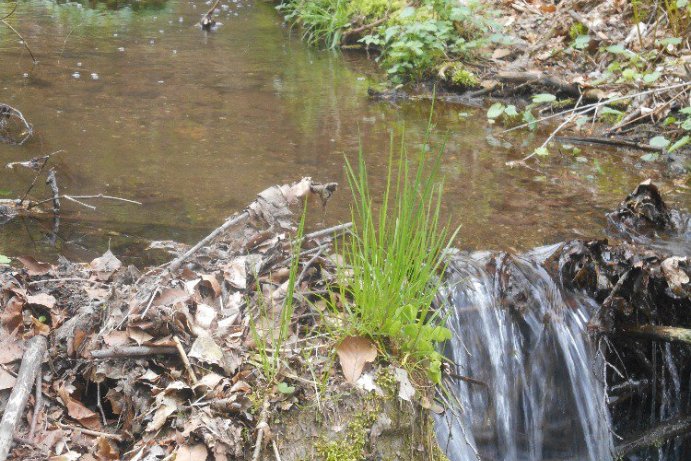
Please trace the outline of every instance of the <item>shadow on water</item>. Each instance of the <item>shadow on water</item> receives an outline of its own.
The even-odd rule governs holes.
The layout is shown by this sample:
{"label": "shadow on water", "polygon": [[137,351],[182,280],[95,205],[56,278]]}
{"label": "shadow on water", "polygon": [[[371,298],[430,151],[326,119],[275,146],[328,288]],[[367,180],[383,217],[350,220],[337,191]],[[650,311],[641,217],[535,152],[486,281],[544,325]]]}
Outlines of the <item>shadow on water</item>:
{"label": "shadow on water", "polygon": [[[22,146],[0,145],[0,162],[18,161],[64,149],[55,159],[61,191],[74,194],[104,193],[141,201],[142,207],[119,203],[97,202],[95,212],[69,204],[60,228],[63,246],[51,247],[45,229],[51,222],[29,220],[3,227],[0,237],[0,254],[32,253],[49,259],[60,253],[88,259],[101,253],[109,244],[123,250],[139,239],[177,239],[192,243],[252,199],[256,193],[273,184],[291,181],[302,176],[345,184],[342,160],[364,146],[372,178],[383,178],[372,190],[382,191],[390,134],[406,131],[406,141],[415,149],[424,137],[431,104],[424,102],[371,102],[366,95],[370,81],[380,76],[363,54],[335,54],[306,47],[287,28],[270,3],[240,0],[221,2],[215,30],[207,34],[196,25],[209,6],[202,1],[63,3],[32,0],[22,3],[10,22],[26,39],[40,62],[34,66],[15,36],[0,27],[0,101],[20,109],[33,125],[35,136]],[[520,132],[501,135],[502,127],[487,125],[483,111],[450,104],[434,106],[435,142],[447,141],[442,170],[446,173],[444,212],[462,224],[459,245],[464,248],[521,249],[583,235],[592,235],[604,227],[603,212],[648,174],[637,165],[638,157],[615,151],[585,150],[579,154],[565,148],[532,168],[507,168],[504,162],[522,157],[541,141],[541,136]],[[314,220],[330,224],[349,219],[349,192],[343,189],[336,194],[325,214],[314,211]],[[33,176],[29,171],[1,169],[2,195],[9,197],[20,195]],[[667,183],[672,202],[688,203],[689,192]],[[34,196],[44,198],[49,191],[38,188]]]}

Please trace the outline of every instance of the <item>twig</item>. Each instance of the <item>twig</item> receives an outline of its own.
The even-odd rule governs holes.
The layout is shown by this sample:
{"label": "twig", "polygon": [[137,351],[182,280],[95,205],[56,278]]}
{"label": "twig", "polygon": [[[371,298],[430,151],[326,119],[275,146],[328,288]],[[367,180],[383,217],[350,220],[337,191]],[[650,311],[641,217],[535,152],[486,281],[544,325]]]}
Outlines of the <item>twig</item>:
{"label": "twig", "polygon": [[554,140],[572,143],[590,144],[603,145],[617,147],[623,147],[645,151],[656,152],[663,151],[663,148],[654,147],[647,144],[638,143],[624,140],[601,137],[588,137],[566,136],[556,136]]}
{"label": "twig", "polygon": [[281,461],[281,459],[277,444],[275,440],[272,440],[272,445],[275,458],[276,461]]}
{"label": "twig", "polygon": [[260,416],[259,421],[256,427],[257,431],[257,435],[254,452],[253,453],[252,461],[258,461],[261,455],[264,435],[268,425],[267,421],[270,404],[265,400],[262,406],[262,410]]}
{"label": "twig", "polygon": [[[30,185],[25,192],[23,196],[19,201],[19,206],[21,206],[28,195],[33,188],[44,167],[45,167],[52,156],[59,153],[63,152],[63,150],[59,150],[39,158],[34,158],[29,161],[29,165],[34,162],[43,161],[39,168]],[[25,162],[11,162],[6,165],[6,167],[12,169],[15,165],[19,164],[23,165]]]}
{"label": "twig", "polygon": [[0,461],[4,461],[7,459],[11,446],[14,431],[23,414],[31,390],[36,380],[36,375],[40,367],[47,345],[47,341],[45,336],[39,335],[30,339],[27,343],[27,348],[24,354],[18,374],[15,385],[7,402],[0,425]]}
{"label": "twig", "polygon": [[225,223],[216,229],[182,255],[169,263],[162,265],[161,267],[168,265],[168,270],[172,272],[176,271],[181,265],[185,261],[205,245],[232,226],[248,219],[250,217],[248,210],[240,214],[230,218],[224,222]]}
{"label": "twig", "polygon": [[93,284],[97,284],[105,286],[111,286],[108,284],[100,281],[82,278],[74,277],[69,278],[59,278],[47,279],[35,280],[27,283],[27,285],[32,285],[44,283],[55,282],[61,282],[76,281]]}
{"label": "twig", "polygon": [[59,423],[56,425],[62,429],[66,429],[80,432],[84,434],[93,436],[98,437],[102,437],[114,440],[121,442],[124,440],[123,436],[106,432],[92,430],[80,427],[74,427]]}
{"label": "twig", "polygon": [[98,408],[102,418],[103,423],[104,427],[108,425],[104,410],[101,401],[101,393],[100,382],[96,382],[97,390],[97,408]]}
{"label": "twig", "polygon": [[390,16],[386,15],[385,16],[371,23],[352,29],[347,30],[343,33],[341,41],[342,43],[346,43],[347,39],[351,36],[355,35],[356,36],[364,32],[374,28],[388,21],[389,17]]}
{"label": "twig", "polygon": [[26,41],[18,31],[10,24],[4,19],[3,18],[0,22],[6,26],[11,30],[18,36],[29,53],[31,57],[34,64],[38,62],[34,56],[31,50]]}
{"label": "twig", "polygon": [[[138,205],[142,205],[142,203],[134,200],[127,199],[120,197],[112,196],[101,194],[94,195],[82,195],[78,196],[74,195],[61,195],[57,198],[64,198],[71,201],[76,202],[82,205],[92,209],[97,209],[93,206],[78,201],[80,200],[91,199],[103,199],[121,201]],[[53,200],[53,198],[39,201],[31,204],[31,208],[36,206],[47,202]]]}
{"label": "twig", "polygon": [[0,141],[12,144],[20,145],[24,143],[25,141],[31,137],[33,133],[33,129],[24,116],[20,111],[9,105],[0,103],[0,115],[8,115],[13,116],[19,119],[23,124],[25,128],[26,132],[23,138],[19,141],[14,141],[10,140],[0,137]]}
{"label": "twig", "polygon": [[53,212],[56,216],[60,211],[60,196],[54,169],[51,169],[48,174],[46,181],[53,193],[53,197],[50,199],[53,203]]}
{"label": "twig", "polygon": [[28,439],[33,441],[36,425],[38,420],[38,416],[43,403],[42,384],[42,377],[41,364],[39,363],[35,384],[34,410],[33,412]]}
{"label": "twig", "polygon": [[340,224],[335,226],[317,231],[307,234],[303,235],[303,241],[307,240],[316,239],[324,236],[338,233],[342,231],[348,230],[352,227],[353,223],[351,221],[346,223]]}
{"label": "twig", "polygon": [[300,283],[301,283],[305,276],[309,268],[317,259],[321,254],[324,249],[324,247],[320,247],[316,254],[304,265],[303,269],[299,275],[295,282],[298,287]]}
{"label": "twig", "polygon": [[191,366],[191,365],[180,340],[177,336],[173,336],[173,339],[176,345],[176,349],[194,385],[198,384],[198,380],[194,371]]}
{"label": "twig", "polygon": [[664,422],[640,435],[634,439],[625,442],[615,448],[615,459],[623,458],[626,455],[642,448],[655,445],[663,441],[682,434],[687,433],[691,430],[691,416],[687,416]]}
{"label": "twig", "polygon": [[123,358],[138,357],[143,357],[155,355],[175,355],[179,353],[175,346],[119,346],[111,348],[91,351],[91,357],[95,359]]}

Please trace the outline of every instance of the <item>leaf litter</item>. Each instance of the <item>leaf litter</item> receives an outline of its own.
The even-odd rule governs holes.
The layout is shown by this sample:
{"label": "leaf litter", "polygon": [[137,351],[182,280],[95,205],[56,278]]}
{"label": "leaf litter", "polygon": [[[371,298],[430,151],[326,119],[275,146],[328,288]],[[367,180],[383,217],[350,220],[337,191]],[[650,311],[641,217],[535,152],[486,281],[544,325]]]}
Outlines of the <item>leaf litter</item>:
{"label": "leaf litter", "polygon": [[[318,322],[326,313],[319,297],[334,280],[336,258],[314,256],[314,249],[329,246],[335,234],[321,231],[305,235],[301,242],[300,275],[294,294],[295,311],[282,344],[276,343],[281,309],[285,300],[295,238],[294,209],[311,196],[322,198],[335,190],[335,184],[319,184],[307,178],[295,183],[266,189],[246,210],[230,219],[246,216],[244,220],[217,233],[193,253],[174,245],[174,263],[141,271],[133,266],[125,266],[110,250],[89,263],[76,263],[60,258],[55,265],[20,256],[13,265],[0,268],[3,337],[0,343],[0,392],[9,392],[27,340],[36,335],[48,336],[49,348],[40,378],[43,404],[37,407],[35,397],[30,397],[26,420],[36,417],[38,428],[30,441],[21,427],[10,459],[91,460],[206,460],[248,459],[257,446],[272,443],[272,432],[267,413],[288,411],[301,401],[319,400],[315,376],[326,376],[332,393],[352,386],[377,357],[377,347],[365,337],[347,337],[339,344]],[[281,353],[275,380],[268,382],[260,366],[262,354],[272,355]],[[402,400],[413,398],[408,376],[396,373]],[[255,324],[265,337],[259,342],[252,333]],[[333,349],[339,356],[341,369],[335,368]],[[269,348],[262,350],[260,342],[265,341]]]}

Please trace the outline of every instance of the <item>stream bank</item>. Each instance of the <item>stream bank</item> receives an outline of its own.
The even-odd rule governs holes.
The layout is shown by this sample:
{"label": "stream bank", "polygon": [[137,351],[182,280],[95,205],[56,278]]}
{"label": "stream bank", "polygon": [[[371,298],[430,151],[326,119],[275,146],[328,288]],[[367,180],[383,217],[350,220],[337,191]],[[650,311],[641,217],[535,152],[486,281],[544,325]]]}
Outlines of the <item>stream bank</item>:
{"label": "stream bank", "polygon": [[526,152],[522,161],[546,156],[574,143],[590,146],[608,144],[631,149],[645,162],[654,162],[678,176],[688,172],[691,147],[691,87],[689,69],[691,61],[691,4],[687,2],[595,1],[589,0],[484,2],[480,0],[425,1],[413,3],[382,0],[360,0],[343,4],[330,0],[284,0],[278,8],[310,43],[331,48],[360,48],[374,51],[392,89],[371,91],[372,97],[393,101],[411,98],[427,98],[435,92],[438,99],[474,106],[488,100],[487,118],[507,129],[533,130],[540,123],[547,122],[551,133],[538,148]]}

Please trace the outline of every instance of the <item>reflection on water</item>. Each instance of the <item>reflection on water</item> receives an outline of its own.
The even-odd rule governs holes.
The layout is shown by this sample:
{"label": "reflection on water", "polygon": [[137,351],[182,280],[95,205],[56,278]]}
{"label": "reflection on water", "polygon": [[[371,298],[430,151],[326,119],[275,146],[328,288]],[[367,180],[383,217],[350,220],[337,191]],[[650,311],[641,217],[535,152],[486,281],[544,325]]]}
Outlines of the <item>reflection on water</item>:
{"label": "reflection on water", "polygon": [[[34,66],[16,37],[0,27],[0,101],[19,108],[34,126],[35,136],[23,146],[0,145],[0,162],[18,161],[64,148],[54,161],[62,191],[74,194],[106,193],[141,201],[144,206],[98,202],[96,212],[68,204],[57,237],[57,251],[85,259],[103,251],[110,241],[119,254],[138,239],[176,239],[193,242],[248,202],[263,188],[309,175],[319,180],[344,182],[343,158],[356,152],[361,139],[375,178],[383,176],[391,129],[400,133],[405,126],[407,142],[416,149],[423,136],[431,105],[422,102],[393,104],[368,101],[365,91],[375,69],[362,55],[339,55],[307,48],[292,36],[270,4],[233,0],[222,2],[217,29],[207,34],[195,25],[209,6],[201,1],[137,1],[98,3],[63,3],[33,0],[20,4],[17,13],[8,20],[24,35],[40,62]],[[507,168],[504,163],[529,151],[539,140],[519,131],[503,137],[484,121],[484,113],[459,106],[437,104],[434,113],[438,142],[447,141],[443,170],[447,173],[445,211],[463,224],[459,245],[469,248],[524,248],[582,234],[599,235],[604,223],[603,212],[615,204],[645,176],[632,166],[635,158],[619,152],[586,151],[584,164],[565,150],[538,169]],[[0,254],[40,253],[47,257],[55,254],[46,237],[51,221],[26,219],[3,226],[0,236]],[[18,196],[32,179],[31,171],[0,171],[0,195]],[[323,218],[328,224],[349,218],[347,190],[337,193]],[[682,204],[690,195],[671,195]]]}

